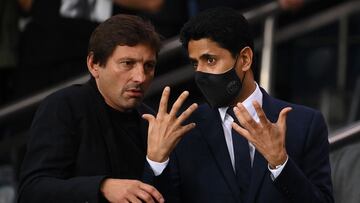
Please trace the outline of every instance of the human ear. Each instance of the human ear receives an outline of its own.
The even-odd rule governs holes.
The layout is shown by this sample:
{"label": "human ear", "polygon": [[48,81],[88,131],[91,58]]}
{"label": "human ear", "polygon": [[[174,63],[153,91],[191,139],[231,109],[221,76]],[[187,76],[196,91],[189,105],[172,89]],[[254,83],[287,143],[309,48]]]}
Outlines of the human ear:
{"label": "human ear", "polygon": [[252,49],[248,46],[246,46],[240,51],[240,55],[239,56],[240,62],[242,69],[243,72],[248,71],[251,67],[253,60],[253,53]]}
{"label": "human ear", "polygon": [[98,78],[99,76],[99,69],[100,67],[98,63],[94,63],[94,57],[92,52],[90,52],[87,57],[87,66],[89,71],[94,78]]}

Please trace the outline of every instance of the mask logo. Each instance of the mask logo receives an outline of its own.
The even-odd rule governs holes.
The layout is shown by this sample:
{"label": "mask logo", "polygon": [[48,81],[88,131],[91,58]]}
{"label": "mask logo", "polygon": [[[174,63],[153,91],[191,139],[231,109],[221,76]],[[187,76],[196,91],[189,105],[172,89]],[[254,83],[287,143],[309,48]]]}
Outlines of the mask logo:
{"label": "mask logo", "polygon": [[236,94],[237,92],[241,87],[239,83],[239,82],[234,80],[234,81],[229,82],[229,83],[226,88],[227,93],[231,95]]}

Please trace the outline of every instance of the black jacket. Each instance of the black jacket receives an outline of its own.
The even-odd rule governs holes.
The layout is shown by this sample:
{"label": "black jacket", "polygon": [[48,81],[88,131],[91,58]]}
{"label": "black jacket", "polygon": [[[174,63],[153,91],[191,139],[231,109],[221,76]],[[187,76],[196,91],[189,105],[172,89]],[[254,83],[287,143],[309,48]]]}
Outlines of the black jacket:
{"label": "black jacket", "polygon": [[[21,169],[18,202],[101,202],[105,201],[99,191],[100,184],[105,177],[135,179],[142,180],[149,183],[153,174],[145,159],[146,149],[138,149],[126,134],[116,135],[122,137],[121,147],[115,144],[113,128],[106,110],[105,102],[95,86],[90,82],[83,85],[75,85],[56,92],[45,99],[38,109],[29,132],[29,139],[27,152]],[[136,159],[144,166],[144,170],[134,175],[133,165],[128,160]],[[141,119],[141,133],[146,147],[147,133],[147,122]],[[142,104],[137,110],[140,116],[144,113],[152,113],[151,109]],[[125,148],[130,149],[125,155],[121,150]]]}

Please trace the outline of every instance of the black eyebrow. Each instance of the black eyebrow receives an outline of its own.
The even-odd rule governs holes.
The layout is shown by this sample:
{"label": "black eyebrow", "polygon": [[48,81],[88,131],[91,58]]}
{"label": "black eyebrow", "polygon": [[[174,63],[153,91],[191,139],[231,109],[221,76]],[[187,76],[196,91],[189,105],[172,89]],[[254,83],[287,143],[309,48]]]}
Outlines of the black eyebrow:
{"label": "black eyebrow", "polygon": [[215,56],[216,55],[208,54],[204,54],[199,57],[204,60],[205,59],[214,58]]}
{"label": "black eyebrow", "polygon": [[[122,57],[124,58],[120,58],[116,61],[120,62],[125,61],[131,61],[138,62],[139,60],[135,58],[129,57]],[[152,63],[156,64],[157,62],[157,60],[155,59],[151,59],[143,62],[146,63]]]}
{"label": "black eyebrow", "polygon": [[[211,58],[215,58],[216,56],[217,55],[210,54],[206,54],[208,53],[201,55],[200,58],[202,60]],[[193,62],[191,63],[196,62],[199,60],[189,57],[190,62]]]}

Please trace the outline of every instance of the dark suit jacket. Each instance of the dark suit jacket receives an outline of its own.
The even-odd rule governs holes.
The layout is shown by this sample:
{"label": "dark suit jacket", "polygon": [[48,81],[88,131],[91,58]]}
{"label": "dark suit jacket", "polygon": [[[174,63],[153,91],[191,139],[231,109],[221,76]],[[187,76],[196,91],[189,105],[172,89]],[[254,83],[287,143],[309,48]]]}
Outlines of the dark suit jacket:
{"label": "dark suit jacket", "polygon": [[[323,118],[319,112],[305,107],[288,103],[272,98],[263,91],[263,108],[270,122],[276,122],[282,108],[289,106],[294,109],[288,114],[287,123],[286,147],[289,158],[287,163],[282,172],[274,182],[267,167],[267,162],[261,154],[256,151],[254,161],[248,198],[246,202],[250,203],[257,202],[266,203],[295,202],[308,203],[333,202],[329,160],[328,137],[327,129]],[[190,120],[196,123],[197,127],[184,137],[179,143],[171,157],[170,161],[161,178],[163,184],[160,188],[168,202],[176,202],[197,203],[201,202],[222,203],[241,202],[240,192],[231,163],[223,132],[218,110],[212,109],[207,105],[201,105]]]}
{"label": "dark suit jacket", "polygon": [[[115,144],[113,129],[106,110],[104,101],[97,89],[90,82],[83,85],[71,86],[49,96],[40,106],[34,118],[29,134],[28,150],[23,162],[20,178],[18,202],[101,202],[105,199],[99,194],[99,187],[102,180],[107,177],[133,179],[152,178],[152,172],[145,160],[146,151],[140,149],[125,135],[115,135],[123,137],[121,147]],[[144,171],[140,171],[140,174],[132,171],[129,159],[135,159],[144,165]],[[147,130],[147,121],[141,121],[141,130],[144,142],[146,142]],[[143,113],[151,113],[150,109],[144,105],[138,107],[139,116]],[[133,145],[133,150],[125,154],[120,150]]]}

